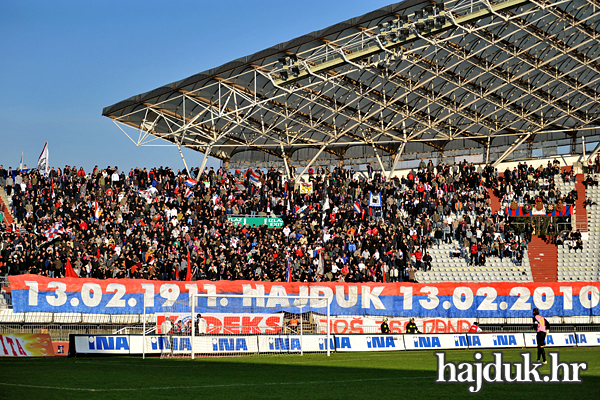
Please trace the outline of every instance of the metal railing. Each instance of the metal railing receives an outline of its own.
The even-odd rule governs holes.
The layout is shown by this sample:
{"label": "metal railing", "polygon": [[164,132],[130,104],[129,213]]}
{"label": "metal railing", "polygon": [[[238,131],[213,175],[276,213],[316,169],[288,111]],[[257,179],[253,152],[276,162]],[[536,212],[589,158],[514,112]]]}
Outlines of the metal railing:
{"label": "metal railing", "polygon": [[[580,324],[551,324],[548,332],[564,333],[579,332],[593,332],[600,331],[600,325],[596,324],[590,324],[586,325]],[[534,333],[535,331],[532,324],[528,325],[484,325],[480,325],[483,332],[488,333],[512,332],[527,333]]]}
{"label": "metal railing", "polygon": [[12,323],[8,324],[0,324],[0,335],[13,334],[27,334],[40,333],[49,334],[53,341],[69,341],[69,334],[87,334],[94,335],[105,334],[110,335],[119,334],[123,335],[130,334],[142,334],[143,330],[141,325],[110,325],[58,324],[25,324]]}

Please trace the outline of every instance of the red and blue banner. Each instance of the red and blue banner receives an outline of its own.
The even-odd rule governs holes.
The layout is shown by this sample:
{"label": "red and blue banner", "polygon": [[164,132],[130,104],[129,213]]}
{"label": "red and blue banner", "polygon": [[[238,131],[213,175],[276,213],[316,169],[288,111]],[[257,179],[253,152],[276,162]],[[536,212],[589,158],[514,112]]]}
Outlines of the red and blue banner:
{"label": "red and blue banner", "polygon": [[541,213],[536,213],[535,207],[533,205],[531,210],[529,211],[524,210],[524,207],[519,206],[517,209],[513,210],[509,207],[505,207],[505,213],[510,217],[540,216],[567,216],[571,215],[572,211],[572,206],[565,206],[560,210],[555,210],[551,212],[546,211]]}
{"label": "red and blue banner", "polygon": [[[296,306],[303,305],[305,311],[326,311],[326,297],[331,299],[331,315],[364,315],[463,318],[498,318],[531,317],[533,308],[537,307],[543,316],[583,316],[600,315],[600,282],[546,283],[440,283],[422,284],[400,283],[350,283],[334,282],[302,283],[239,281],[154,281],[130,279],[114,279],[102,280],[73,278],[55,279],[32,275],[9,276],[14,312],[40,312],[126,314],[142,314],[145,303],[147,313],[163,312],[163,305],[168,305],[178,300],[188,300],[190,292],[212,295],[198,299],[197,312],[214,312],[216,306],[223,312],[234,312],[263,313],[275,310],[297,310]],[[311,299],[262,299],[223,298],[222,294],[282,296],[311,296]]]}

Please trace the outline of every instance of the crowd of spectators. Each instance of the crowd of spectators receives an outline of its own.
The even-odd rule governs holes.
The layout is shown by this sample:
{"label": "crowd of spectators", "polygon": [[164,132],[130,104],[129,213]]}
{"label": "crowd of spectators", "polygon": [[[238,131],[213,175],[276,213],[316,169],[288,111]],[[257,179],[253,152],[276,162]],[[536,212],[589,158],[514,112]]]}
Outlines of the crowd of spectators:
{"label": "crowd of spectators", "polygon": [[573,205],[577,199],[577,191],[574,189],[567,193],[562,193],[557,187],[555,180],[557,176],[564,182],[575,182],[575,176],[572,170],[561,170],[559,161],[555,159],[553,162],[548,161],[547,166],[540,166],[536,168],[526,163],[520,163],[511,170],[507,168],[499,179],[497,189],[501,198],[501,202],[506,205],[515,201],[520,204],[534,204],[539,201],[545,204],[549,203],[554,204],[561,202],[566,205]]}
{"label": "crowd of spectators", "polygon": [[[431,269],[430,249],[443,243],[455,243],[454,253],[477,265],[484,265],[489,257],[509,257],[520,263],[527,245],[526,236],[512,230],[503,211],[492,212],[489,192],[494,191],[502,198],[527,200],[525,189],[537,190],[543,199],[571,201],[572,193],[562,195],[553,184],[554,175],[561,172],[556,163],[535,169],[524,164],[500,174],[494,167],[464,162],[452,165],[423,162],[404,176],[390,179],[369,167],[366,174],[343,166],[311,168],[307,177],[288,179],[280,170],[230,171],[219,169],[176,171],[169,168],[135,169],[125,172],[114,166],[88,172],[76,167],[53,169],[44,177],[36,170],[11,170],[0,166],[0,185],[5,188],[16,223],[1,233],[0,274],[38,274],[53,277],[64,276],[67,259],[80,277],[107,278],[137,278],[167,280],[185,280],[189,256],[193,279],[286,281],[286,262],[290,263],[293,281],[414,281],[416,269]],[[238,215],[278,217],[284,221],[281,228],[238,226],[227,219]],[[310,193],[300,193],[303,179],[313,184]],[[567,172],[561,179],[573,179]]]}

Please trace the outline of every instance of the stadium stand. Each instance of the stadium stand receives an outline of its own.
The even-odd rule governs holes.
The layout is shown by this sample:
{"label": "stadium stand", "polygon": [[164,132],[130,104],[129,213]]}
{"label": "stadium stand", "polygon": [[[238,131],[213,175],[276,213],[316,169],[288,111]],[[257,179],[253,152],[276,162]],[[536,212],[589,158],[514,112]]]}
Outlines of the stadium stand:
{"label": "stadium stand", "polygon": [[[508,219],[501,210],[492,213],[493,194],[498,189],[505,207],[514,197],[510,184],[516,185],[515,193],[527,199],[541,195],[537,190],[524,191],[525,179],[505,178],[489,166],[477,166],[465,162],[453,166],[423,162],[418,167],[389,181],[376,170],[367,176],[341,167],[311,169],[306,179],[312,183],[312,193],[300,193],[301,182],[285,181],[279,171],[206,171],[195,180],[169,169],[131,170],[127,175],[111,167],[87,174],[81,169],[68,167],[54,171],[45,180],[35,171],[18,173],[19,187],[8,188],[8,198],[17,220],[3,236],[3,274],[37,273],[49,276],[63,276],[68,258],[79,275],[100,278],[142,278],[166,280],[182,279],[187,269],[186,254],[190,250],[194,279],[225,279],[284,280],[286,258],[292,263],[294,281],[417,281],[421,282],[454,281],[492,282],[507,281],[533,281],[525,234],[509,229]],[[553,199],[564,199],[568,204],[573,184],[555,174],[556,188],[540,183],[548,170],[519,164],[521,171],[535,171],[539,176],[528,184],[530,188],[548,189]],[[245,215],[283,218],[286,228],[247,227],[233,226],[226,217]]]}
{"label": "stadium stand", "polygon": [[[600,192],[597,184],[598,174],[589,174],[586,178],[590,179],[586,185],[585,195],[581,201],[581,206],[585,213],[581,212],[579,207],[577,207],[577,215],[585,214],[587,218],[587,222],[585,231],[579,232],[583,235],[588,235],[588,239],[578,241],[578,236],[577,232],[565,235],[563,239],[559,241],[558,248],[558,281],[598,281],[600,278],[599,270],[600,272],[600,210],[598,203],[600,200]],[[576,224],[581,227],[580,222]]]}
{"label": "stadium stand", "polygon": [[[159,168],[124,171],[109,167],[87,173],[80,168],[53,169],[46,178],[33,171],[0,170],[0,185],[6,189],[7,229],[2,235],[1,275],[31,273],[63,277],[68,259],[81,277],[108,278],[184,279],[189,253],[194,279],[225,280],[237,279],[283,281],[288,260],[296,281],[380,282],[385,281],[548,281],[597,276],[595,245],[597,217],[594,204],[588,202],[584,175],[562,156],[586,155],[586,142],[598,153],[596,77],[599,66],[581,50],[595,42],[592,18],[580,20],[573,15],[597,14],[593,4],[541,5],[525,1],[464,3],[454,2],[431,4],[418,1],[399,3],[316,32],[106,107],[101,113],[116,123],[145,133],[135,144],[144,145],[158,138],[205,153],[202,165],[191,172]],[[546,228],[511,224],[508,208],[529,209],[537,203],[569,206],[570,226],[557,226],[558,248],[541,235]],[[284,228],[234,225],[232,217],[280,218]],[[223,170],[204,169],[209,155],[222,160]],[[172,110],[184,110],[191,99],[197,106],[186,115]],[[555,62],[555,53],[564,54],[572,64]],[[340,51],[331,59],[322,57],[334,47]],[[517,73],[507,66],[515,64],[526,68]],[[172,121],[190,128],[174,131]],[[480,46],[492,49],[488,55],[475,50]],[[217,98],[230,98],[232,103],[223,106]],[[572,43],[563,39],[566,31],[572,32]],[[452,60],[452,68],[441,65],[442,60]],[[371,82],[383,82],[383,87],[369,87]],[[494,21],[503,13],[514,17]],[[482,29],[468,27],[475,20]],[[425,11],[428,24],[419,21]],[[230,116],[243,115],[244,123]],[[598,157],[592,169],[598,173]]]}

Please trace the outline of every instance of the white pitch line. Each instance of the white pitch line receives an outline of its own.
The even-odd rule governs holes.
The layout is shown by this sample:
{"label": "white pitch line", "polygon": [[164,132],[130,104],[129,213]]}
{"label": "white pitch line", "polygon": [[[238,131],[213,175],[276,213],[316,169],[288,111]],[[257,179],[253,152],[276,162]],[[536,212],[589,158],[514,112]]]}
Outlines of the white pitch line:
{"label": "white pitch line", "polygon": [[377,381],[400,380],[435,379],[435,376],[417,376],[414,377],[380,378],[346,380],[328,381],[281,382],[263,383],[249,383],[214,385],[177,386],[173,387],[153,387],[131,388],[113,388],[103,389],[81,388],[60,387],[52,386],[33,385],[13,383],[8,383],[0,382],[0,385],[5,386],[22,387],[36,389],[76,391],[93,392],[121,392],[128,391],[151,390],[172,390],[195,389],[220,388],[252,386],[266,386],[289,385],[324,384],[332,384],[358,382]]}

